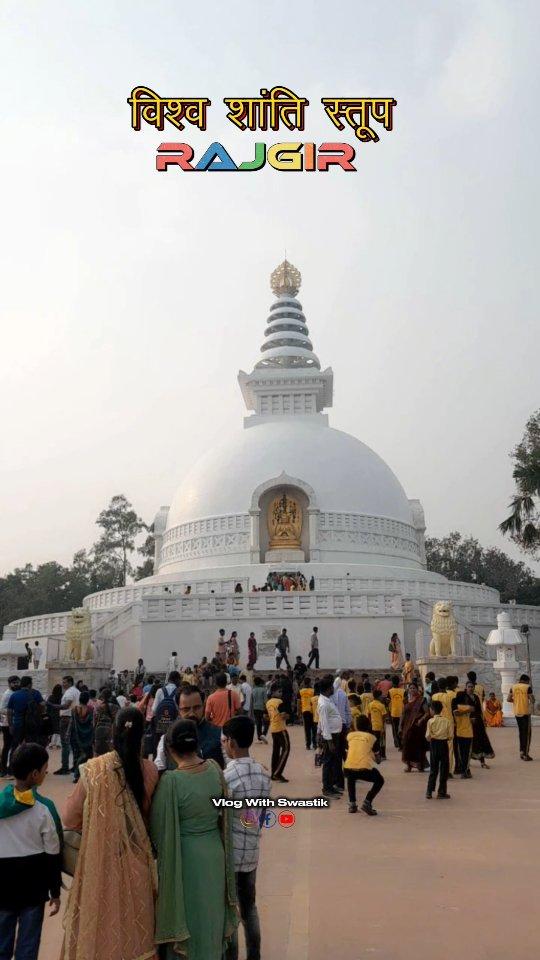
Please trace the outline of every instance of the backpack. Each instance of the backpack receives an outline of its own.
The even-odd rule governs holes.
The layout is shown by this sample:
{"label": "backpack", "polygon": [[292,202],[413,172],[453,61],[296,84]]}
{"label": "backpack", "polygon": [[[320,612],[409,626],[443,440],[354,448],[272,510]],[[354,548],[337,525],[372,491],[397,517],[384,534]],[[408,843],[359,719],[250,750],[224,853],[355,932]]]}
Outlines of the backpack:
{"label": "backpack", "polygon": [[155,715],[155,725],[156,733],[161,737],[167,733],[171,724],[178,718],[178,708],[176,698],[176,691],[170,694],[165,685],[162,688],[163,693],[163,697],[158,705]]}
{"label": "backpack", "polygon": [[35,697],[35,691],[30,691],[24,714],[23,722],[24,732],[24,740],[33,742],[42,735],[43,725],[43,716],[41,704]]}

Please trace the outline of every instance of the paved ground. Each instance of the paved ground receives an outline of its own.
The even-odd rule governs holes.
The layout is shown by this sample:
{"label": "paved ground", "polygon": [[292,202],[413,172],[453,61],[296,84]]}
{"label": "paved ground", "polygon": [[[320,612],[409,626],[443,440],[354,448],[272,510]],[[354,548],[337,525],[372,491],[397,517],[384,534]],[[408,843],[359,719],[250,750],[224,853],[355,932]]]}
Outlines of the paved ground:
{"label": "paved ground", "polygon": [[[439,960],[455,954],[473,960],[530,960],[538,941],[538,866],[540,859],[540,761],[526,764],[518,760],[516,728],[490,731],[497,756],[488,772],[473,764],[474,780],[449,782],[452,801],[425,801],[425,774],[404,774],[396,751],[390,745],[389,760],[380,767],[387,783],[377,802],[380,816],[348,815],[346,800],[335,801],[330,810],[299,811],[295,825],[287,830],[277,825],[264,832],[258,891],[263,933],[263,960]],[[299,726],[292,729],[293,747],[287,773],[290,777],[286,795],[299,797],[318,795],[320,779],[313,765],[313,754],[305,751]],[[61,935],[60,918],[54,918],[47,922],[39,960],[58,960]],[[51,775],[43,788],[61,804],[70,787]],[[254,746],[254,757],[268,763],[270,747]]]}

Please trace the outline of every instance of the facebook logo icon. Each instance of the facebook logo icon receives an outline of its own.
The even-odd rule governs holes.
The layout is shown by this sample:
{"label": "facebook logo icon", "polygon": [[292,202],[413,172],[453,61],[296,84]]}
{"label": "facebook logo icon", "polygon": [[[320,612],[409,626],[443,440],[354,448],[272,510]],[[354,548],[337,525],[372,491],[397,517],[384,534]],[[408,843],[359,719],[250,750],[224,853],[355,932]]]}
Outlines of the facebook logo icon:
{"label": "facebook logo icon", "polygon": [[260,821],[261,827],[269,828],[274,826],[276,822],[276,815],[272,810],[263,812],[261,815]]}

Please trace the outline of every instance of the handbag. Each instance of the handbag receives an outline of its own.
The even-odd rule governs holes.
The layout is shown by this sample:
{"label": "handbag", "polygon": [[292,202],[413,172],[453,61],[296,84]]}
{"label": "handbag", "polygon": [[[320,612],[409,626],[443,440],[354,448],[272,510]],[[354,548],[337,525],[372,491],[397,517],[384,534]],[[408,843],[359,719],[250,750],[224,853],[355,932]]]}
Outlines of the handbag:
{"label": "handbag", "polygon": [[65,830],[63,836],[62,859],[62,872],[72,877],[74,877],[82,837],[81,833],[73,830]]}

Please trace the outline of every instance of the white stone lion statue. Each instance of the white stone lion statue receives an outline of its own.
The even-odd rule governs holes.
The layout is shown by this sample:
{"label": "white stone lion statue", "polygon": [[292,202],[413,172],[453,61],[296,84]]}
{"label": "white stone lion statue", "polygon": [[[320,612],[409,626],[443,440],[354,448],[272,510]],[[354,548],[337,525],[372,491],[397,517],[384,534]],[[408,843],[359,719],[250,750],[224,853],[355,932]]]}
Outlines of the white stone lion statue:
{"label": "white stone lion statue", "polygon": [[438,601],[434,604],[431,625],[431,631],[432,637],[430,645],[430,656],[441,657],[447,657],[455,654],[456,649],[457,629],[457,624],[454,617],[451,601]]}
{"label": "white stone lion statue", "polygon": [[67,659],[78,661],[86,661],[91,659],[92,655],[92,645],[91,641],[92,629],[90,611],[84,607],[72,610],[69,624],[66,631],[66,653]]}

